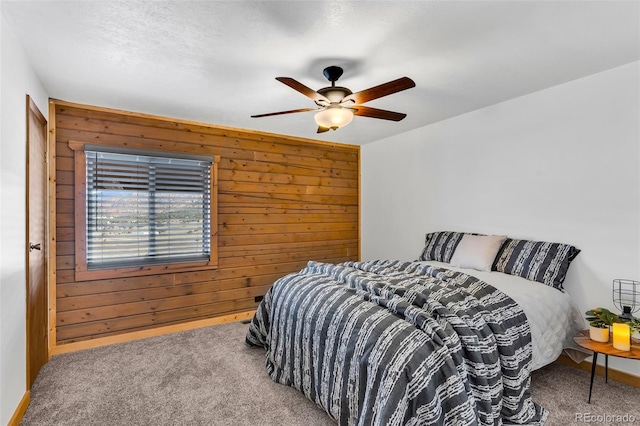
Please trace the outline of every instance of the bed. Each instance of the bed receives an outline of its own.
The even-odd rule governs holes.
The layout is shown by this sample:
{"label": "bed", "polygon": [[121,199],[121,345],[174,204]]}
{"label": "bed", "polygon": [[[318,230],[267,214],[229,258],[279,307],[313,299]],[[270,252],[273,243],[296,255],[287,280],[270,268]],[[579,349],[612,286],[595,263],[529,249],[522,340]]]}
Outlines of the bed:
{"label": "bed", "polygon": [[336,265],[310,261],[305,269],[277,280],[261,302],[249,327],[247,344],[266,348],[266,370],[274,381],[297,389],[322,408],[341,425],[412,425],[441,424],[448,425],[543,424],[549,413],[533,401],[529,392],[530,372],[556,359],[566,341],[572,336],[571,303],[564,293],[546,285],[523,288],[517,277],[496,272],[470,271],[432,260],[411,262],[379,260],[364,262],[348,262]]}

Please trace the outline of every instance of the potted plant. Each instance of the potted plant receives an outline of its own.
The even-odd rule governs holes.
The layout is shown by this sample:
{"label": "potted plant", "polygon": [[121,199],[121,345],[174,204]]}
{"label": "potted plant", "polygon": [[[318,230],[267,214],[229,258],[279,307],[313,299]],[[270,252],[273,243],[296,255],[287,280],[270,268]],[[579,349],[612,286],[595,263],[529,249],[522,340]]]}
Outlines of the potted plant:
{"label": "potted plant", "polygon": [[640,332],[640,318],[632,318],[628,323],[630,327],[632,337],[635,332]]}
{"label": "potted plant", "polygon": [[602,342],[609,342],[609,334],[610,326],[614,323],[621,322],[617,315],[604,308],[595,308],[586,312],[586,319],[589,323],[590,327],[590,338],[595,341]]}

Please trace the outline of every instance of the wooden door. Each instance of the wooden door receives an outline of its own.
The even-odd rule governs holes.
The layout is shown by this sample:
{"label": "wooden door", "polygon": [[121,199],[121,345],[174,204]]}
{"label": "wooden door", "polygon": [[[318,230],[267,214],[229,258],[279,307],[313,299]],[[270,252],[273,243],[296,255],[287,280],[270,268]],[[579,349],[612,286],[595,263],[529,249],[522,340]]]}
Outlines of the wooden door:
{"label": "wooden door", "polygon": [[31,98],[27,94],[27,246],[27,387],[30,389],[39,371],[48,360],[47,315],[48,306],[47,277],[46,232],[47,192],[47,162],[46,158],[47,142],[47,122]]}

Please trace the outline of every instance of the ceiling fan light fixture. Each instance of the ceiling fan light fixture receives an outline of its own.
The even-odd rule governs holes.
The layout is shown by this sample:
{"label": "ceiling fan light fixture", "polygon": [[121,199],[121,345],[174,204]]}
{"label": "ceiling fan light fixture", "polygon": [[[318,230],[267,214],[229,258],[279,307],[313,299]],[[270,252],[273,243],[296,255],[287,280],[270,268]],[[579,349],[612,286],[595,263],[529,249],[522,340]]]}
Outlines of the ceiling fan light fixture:
{"label": "ceiling fan light fixture", "polygon": [[334,106],[331,106],[315,114],[315,120],[318,126],[335,130],[338,128],[346,126],[353,120],[354,114],[350,109],[343,108],[338,105]]}

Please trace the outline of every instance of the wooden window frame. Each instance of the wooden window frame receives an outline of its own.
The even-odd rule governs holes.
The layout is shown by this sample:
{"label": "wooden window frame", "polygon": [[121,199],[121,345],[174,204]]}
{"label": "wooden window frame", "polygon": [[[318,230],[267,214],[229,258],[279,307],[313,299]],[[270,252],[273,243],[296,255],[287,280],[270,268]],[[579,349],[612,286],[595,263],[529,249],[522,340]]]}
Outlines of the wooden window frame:
{"label": "wooden window frame", "polygon": [[[214,160],[211,165],[210,176],[211,181],[210,188],[210,256],[208,260],[179,263],[174,263],[147,265],[128,267],[90,270],[87,266],[86,247],[86,189],[87,185],[86,178],[86,157],[85,150],[86,142],[68,141],[69,148],[74,151],[74,204],[75,226],[75,280],[80,281],[86,281],[122,277],[128,277],[214,269],[218,269],[218,164],[220,160],[220,156],[213,156]],[[166,151],[158,151],[164,153],[171,153]]]}

